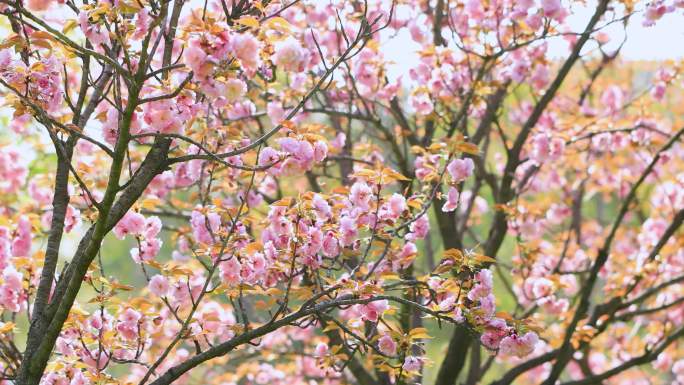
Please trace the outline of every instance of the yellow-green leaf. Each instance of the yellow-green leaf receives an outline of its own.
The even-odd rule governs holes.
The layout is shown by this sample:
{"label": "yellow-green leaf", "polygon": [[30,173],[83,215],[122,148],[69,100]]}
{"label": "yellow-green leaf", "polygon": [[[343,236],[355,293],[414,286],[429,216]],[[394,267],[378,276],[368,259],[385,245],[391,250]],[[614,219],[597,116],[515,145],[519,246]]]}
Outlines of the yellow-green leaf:
{"label": "yellow-green leaf", "polygon": [[256,18],[252,17],[243,17],[239,19],[238,18],[237,23],[252,28],[258,28],[259,26],[259,22]]}

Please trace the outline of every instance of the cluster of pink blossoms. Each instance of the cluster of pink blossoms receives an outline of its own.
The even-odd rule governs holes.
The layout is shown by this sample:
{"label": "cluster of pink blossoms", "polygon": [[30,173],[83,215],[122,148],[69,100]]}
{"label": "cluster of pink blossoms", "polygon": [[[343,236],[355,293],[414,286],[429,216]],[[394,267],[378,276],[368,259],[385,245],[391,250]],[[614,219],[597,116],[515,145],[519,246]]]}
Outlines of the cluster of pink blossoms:
{"label": "cluster of pink blossoms", "polygon": [[[372,298],[400,280],[426,271],[412,266],[430,230],[428,199],[443,202],[441,209],[465,232],[489,207],[481,192],[468,178],[504,171],[504,154],[462,155],[426,152],[406,159],[406,175],[414,168],[417,181],[398,186],[367,175],[396,159],[382,156],[376,142],[350,122],[371,118],[386,105],[406,103],[415,112],[398,137],[423,134],[421,124],[452,116],[450,108],[466,102],[460,97],[473,88],[475,102],[464,110],[465,119],[484,119],[490,94],[479,89],[529,84],[534,91],[546,89],[554,77],[547,44],[537,37],[556,27],[572,47],[580,35],[566,32],[562,24],[569,13],[560,0],[503,0],[492,4],[469,0],[449,4],[442,32],[477,55],[496,54],[508,44],[531,43],[502,54],[484,81],[479,81],[469,54],[435,42],[432,17],[410,4],[400,4],[391,22],[382,2],[370,2],[368,19],[387,23],[392,34],[404,30],[424,49],[406,79],[386,80],[386,59],[374,40],[341,66],[329,86],[303,105],[311,114],[329,108],[332,117],[350,121],[348,132],[336,127],[293,127],[309,115],[291,112],[330,62],[357,32],[359,10],[344,3],[341,15],[354,14],[350,21],[336,20],[338,2],[313,4],[304,12],[296,5],[275,15],[282,3],[275,2],[239,21],[224,22],[220,2],[210,1],[200,23],[199,12],[185,12],[169,53],[187,68],[168,70],[169,78],[154,85],[153,75],[143,83],[131,118],[127,176],[133,178],[155,133],[173,135],[168,162],[142,195],[168,203],[170,239],[177,244],[170,262],[160,256],[162,219],[134,207],[112,229],[118,238],[136,241],[131,258],[142,266],[151,298],[136,298],[126,303],[110,303],[90,314],[75,306],[56,346],[58,368],[44,377],[43,384],[82,385],[92,382],[88,377],[113,363],[132,363],[130,379],[139,380],[146,372],[145,364],[156,361],[160,341],[183,340],[154,372],[161,373],[195,355],[189,347],[204,352],[250,328],[248,317],[226,301],[249,291],[272,294],[287,286],[288,292],[330,288],[332,280],[341,287],[333,293],[367,302],[338,309],[340,318],[362,335],[370,323],[378,337],[372,340],[380,354],[400,362],[396,367],[416,375],[427,361],[406,344],[385,322],[397,307],[389,300]],[[586,270],[593,260],[583,248],[571,248],[563,257],[545,230],[560,227],[573,216],[570,193],[558,188],[561,198],[539,212],[522,202],[518,208],[497,201],[497,209],[512,209],[506,224],[518,241],[535,249],[533,257],[515,256],[513,272],[522,276],[511,285],[520,306],[537,308],[540,317],[562,319],[581,285],[572,273]],[[409,278],[426,283],[435,298],[416,294],[416,302],[478,333],[483,346],[506,356],[522,357],[551,348],[532,331],[497,314],[491,271],[477,264],[469,266],[463,282],[433,274]],[[342,383],[344,375],[331,369],[339,356],[315,324],[280,329],[259,339],[259,348],[244,345],[245,353],[266,352],[278,357],[305,344],[303,356],[291,359],[289,369],[274,360],[256,363],[241,382],[280,385],[324,379],[320,383]],[[536,171],[565,159],[573,131],[565,132],[561,113],[578,109],[576,101],[558,97],[540,117],[522,150],[521,165],[515,171],[512,189],[533,194],[572,184],[573,178],[556,169]],[[627,264],[640,272],[653,268],[648,254],[667,230],[669,220],[661,213],[684,205],[684,177],[673,178],[671,170],[659,175],[651,200],[654,209],[640,227],[620,235],[615,248],[629,257]],[[28,67],[5,50],[0,51],[0,78],[51,113],[62,107],[62,84],[78,84],[78,74],[62,79],[60,62],[48,55]],[[23,207],[7,227],[0,227],[0,305],[13,312],[26,310],[24,271],[16,271],[10,258],[31,257],[32,227]],[[595,133],[587,143],[592,158],[651,143],[656,125],[645,122],[630,133]],[[632,94],[622,87],[612,85],[581,103],[581,118],[620,119]],[[98,53],[109,54],[114,40],[107,14],[89,8],[80,11],[76,26]],[[588,187],[591,194],[610,190],[625,198],[632,181],[645,169],[643,162],[613,170],[592,164],[598,182]],[[0,152],[0,191],[13,194],[26,185],[28,174],[17,150],[5,148]],[[141,10],[119,21],[133,51],[153,26],[154,11]],[[102,101],[95,109],[105,143],[112,145],[120,138],[122,110]],[[90,196],[79,190],[81,198],[66,207],[65,233],[73,232],[93,209]],[[27,187],[40,212],[44,230],[52,224],[51,193],[34,177]],[[328,168],[315,166],[344,158],[354,164],[342,180],[350,184],[330,190]],[[76,171],[91,170],[100,150],[81,139],[73,161]],[[682,2],[652,1],[646,6],[646,19],[653,21],[681,6]],[[663,100],[666,86],[676,79],[676,70],[657,71],[652,98]],[[510,108],[509,121],[521,127],[532,114],[534,104],[524,101]],[[663,354],[657,365],[684,383],[684,363]],[[322,183],[320,192],[301,193],[296,199],[279,199],[299,189],[303,173]],[[682,254],[666,255],[666,267],[658,267],[659,277],[675,278],[682,265]],[[621,284],[610,277],[625,267],[611,260],[598,275],[608,289]],[[87,276],[104,304],[117,285]],[[593,248],[601,237],[600,225],[582,229],[582,244]],[[269,128],[264,118],[282,129],[256,150],[254,140]],[[100,176],[86,179],[95,199],[103,198]],[[29,10],[46,10],[59,2],[27,0]],[[675,287],[657,298],[657,305],[673,302],[679,294]],[[226,153],[248,147],[253,149],[218,161],[206,152]],[[595,356],[587,359],[595,373],[611,366]],[[121,64],[124,70],[138,71],[136,52]],[[684,312],[674,309],[663,318],[681,324]],[[496,31],[501,47],[482,42],[482,37]],[[120,87],[115,99],[128,104],[128,87]],[[460,221],[459,216],[472,209],[477,219]],[[242,189],[252,167],[258,167],[248,188]],[[680,153],[663,154],[662,163],[672,162]],[[252,317],[251,331],[268,317]],[[164,65],[158,57],[148,63],[153,70]],[[26,124],[27,114],[15,118],[16,127]],[[162,41],[168,35],[157,30],[150,37]],[[193,309],[186,326],[177,319]],[[650,161],[650,153],[639,147],[638,156]],[[110,338],[108,346],[96,346],[104,334]],[[181,84],[188,86],[175,96],[166,98]],[[296,309],[285,297],[284,312]],[[422,143],[438,142],[440,131]],[[376,120],[380,126],[392,118],[388,115]],[[378,253],[378,243],[387,246],[383,254]],[[105,2],[107,8],[126,4]],[[200,197],[202,204],[185,204]],[[656,341],[655,331],[644,340]],[[578,368],[568,367],[574,377]]]}
{"label": "cluster of pink blossoms", "polygon": [[314,165],[323,161],[326,157],[328,153],[328,145],[322,140],[317,140],[313,143],[305,138],[288,136],[277,140],[282,151],[278,151],[271,147],[265,147],[261,152],[259,158],[259,166],[264,167],[268,167],[268,173],[273,176],[282,176],[293,175],[299,172],[310,170]]}
{"label": "cluster of pink blossoms", "polygon": [[0,148],[0,190],[4,193],[12,193],[16,192],[20,189],[28,175],[28,169],[25,163],[22,159],[20,152],[16,149],[15,149],[8,146]]}
{"label": "cluster of pink blossoms", "polygon": [[484,325],[484,331],[480,338],[480,340],[485,347],[492,350],[497,350],[506,355],[511,355],[521,357],[529,355],[535,348],[539,340],[538,336],[535,332],[529,331],[521,335],[512,327],[508,326],[505,320],[501,318],[495,317],[495,298],[492,292],[493,286],[493,278],[490,270],[485,269],[478,272],[475,276],[475,284],[468,293],[467,298],[474,303],[479,303],[474,312],[476,320],[476,324]]}
{"label": "cluster of pink blossoms", "polygon": [[662,18],[666,14],[674,12],[678,8],[684,8],[684,2],[680,0],[674,0],[670,2],[663,0],[656,0],[650,2],[645,11],[644,16],[643,25],[649,27],[654,26],[658,20]]}
{"label": "cluster of pink blossoms", "polygon": [[10,49],[2,49],[0,52],[0,79],[16,89],[20,94],[25,95],[40,107],[44,108],[48,112],[56,112],[60,109],[63,95],[61,70],[62,65],[55,56],[48,56],[28,66],[22,61],[15,59]]}
{"label": "cluster of pink blossoms", "polygon": [[[446,166],[446,171],[450,177],[449,186],[446,195],[446,200],[442,207],[442,211],[447,212],[451,212],[457,209],[461,199],[460,184],[473,174],[475,166],[472,158],[465,158],[461,159],[452,159]],[[440,160],[444,157],[437,154],[426,154],[416,158],[414,163],[416,176],[419,180],[427,180],[435,177],[439,174]]]}
{"label": "cluster of pink blossoms", "polygon": [[29,219],[25,216],[20,216],[16,224],[16,228],[12,231],[8,228],[4,226],[0,226],[0,270],[2,270],[2,283],[0,286],[0,304],[3,308],[15,313],[25,309],[26,303],[26,293],[23,289],[23,276],[21,272],[17,271],[12,261],[12,257],[30,257],[31,246],[33,237],[32,225]]}
{"label": "cluster of pink blossoms", "polygon": [[668,85],[672,83],[676,79],[678,74],[676,70],[671,68],[661,68],[656,71],[653,88],[651,90],[651,95],[655,100],[660,101],[664,100]]}
{"label": "cluster of pink blossoms", "polygon": [[[190,222],[194,241],[203,244],[221,246],[222,234],[231,232],[236,250],[222,256],[217,254],[212,258],[220,258],[219,267],[221,280],[230,287],[236,287],[240,284],[258,285],[273,287],[289,278],[279,267],[290,265],[293,259],[297,270],[300,266],[315,270],[331,263],[344,249],[362,251],[364,229],[383,228],[400,224],[402,219],[410,219],[406,197],[395,193],[380,198],[378,186],[360,178],[349,189],[347,194],[335,194],[331,195],[313,194],[306,196],[302,202],[272,205],[266,218],[267,226],[261,231],[260,247],[247,252],[239,251],[252,241],[244,224],[225,222],[217,211],[210,209],[193,210]],[[528,333],[520,335],[504,321],[494,317],[495,301],[492,294],[491,272],[483,270],[476,274],[477,284],[468,296],[473,306],[467,313],[472,315],[473,324],[484,328],[483,341],[489,349],[501,349],[509,355],[524,356],[534,348],[536,334]],[[429,230],[428,216],[422,215],[410,221],[405,243],[383,261],[369,262],[367,268],[379,274],[386,272],[399,272],[409,267],[418,252],[414,241],[424,238]],[[364,321],[377,322],[390,307],[386,300],[351,306],[344,315],[353,325],[362,326]],[[455,159],[447,165],[447,170],[454,183],[460,182],[472,174],[474,166],[472,159]],[[456,298],[453,294],[440,299],[439,311],[453,312],[454,319],[465,323],[464,304],[455,304]],[[169,292],[169,284],[164,276],[156,275],[150,281],[150,290],[161,297]],[[379,342],[381,351],[390,357],[396,349],[396,341],[386,334]],[[356,293],[367,291],[360,284],[342,276],[341,282],[355,285],[341,292]],[[433,288],[441,292],[447,280],[431,279]],[[406,358],[406,368],[413,368],[422,359],[412,356]],[[295,276],[295,284],[301,279]],[[312,211],[301,210],[306,207]]]}
{"label": "cluster of pink blossoms", "polygon": [[153,260],[157,255],[162,245],[162,240],[157,236],[161,230],[162,224],[160,218],[153,216],[146,218],[140,213],[133,211],[128,211],[116,225],[113,230],[116,237],[122,239],[129,235],[134,236],[138,243],[138,247],[131,249],[131,256],[136,263]]}
{"label": "cluster of pink blossoms", "polygon": [[565,146],[565,141],[562,137],[553,136],[548,133],[538,133],[531,140],[531,145],[532,147],[530,157],[539,164],[541,164],[545,162],[558,160],[564,152]]}

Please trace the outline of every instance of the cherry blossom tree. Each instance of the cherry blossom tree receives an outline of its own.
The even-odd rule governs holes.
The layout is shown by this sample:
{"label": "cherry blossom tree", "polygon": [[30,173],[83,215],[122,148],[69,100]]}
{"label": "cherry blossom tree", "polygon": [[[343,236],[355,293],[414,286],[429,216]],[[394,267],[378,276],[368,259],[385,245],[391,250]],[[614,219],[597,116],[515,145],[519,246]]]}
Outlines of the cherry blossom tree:
{"label": "cherry blossom tree", "polygon": [[[630,63],[619,58],[629,24],[648,29],[669,12],[681,17],[682,1],[440,0],[254,0],[83,0],[0,0],[0,94],[3,100],[0,140],[0,368],[4,384],[221,384],[437,384],[684,384],[684,157],[680,63]],[[580,8],[590,11],[580,30],[569,20]],[[549,47],[562,47],[559,59]]]}

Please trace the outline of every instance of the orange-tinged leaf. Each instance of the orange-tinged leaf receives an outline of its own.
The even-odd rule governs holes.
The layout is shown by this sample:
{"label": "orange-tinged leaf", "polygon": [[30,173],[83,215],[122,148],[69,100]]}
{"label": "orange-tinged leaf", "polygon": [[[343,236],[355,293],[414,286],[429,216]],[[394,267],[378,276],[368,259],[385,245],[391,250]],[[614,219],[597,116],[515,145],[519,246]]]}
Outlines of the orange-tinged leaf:
{"label": "orange-tinged leaf", "polygon": [[53,36],[47,32],[43,31],[33,31],[30,36],[32,40],[35,39],[41,39],[52,40],[53,38]]}
{"label": "orange-tinged leaf", "polygon": [[363,170],[356,171],[354,174],[354,176],[358,177],[369,178],[373,178],[377,176],[377,172],[373,170],[367,169],[361,169]]}
{"label": "orange-tinged leaf", "polygon": [[441,151],[441,150],[445,148],[445,144],[443,143],[433,143],[426,149],[432,153],[436,153]]}
{"label": "orange-tinged leaf", "polygon": [[254,305],[257,310],[265,310],[271,307],[270,306],[270,305],[264,301],[262,300],[257,300]]}
{"label": "orange-tinged leaf", "polygon": [[145,263],[151,266],[160,270],[162,269],[162,265],[158,262],[153,260],[148,260],[150,261],[145,261]]}
{"label": "orange-tinged leaf", "polygon": [[499,318],[501,318],[505,320],[509,321],[513,319],[511,315],[509,313],[502,311],[501,312],[497,312],[496,315]]}
{"label": "orange-tinged leaf", "polygon": [[413,338],[414,339],[428,339],[432,338],[428,333],[427,329],[420,327],[422,328],[418,328],[412,329],[409,333],[409,337]]}
{"label": "orange-tinged leaf", "polygon": [[401,279],[399,275],[395,273],[391,273],[391,272],[389,273],[384,273],[380,276],[385,280],[399,280]]}
{"label": "orange-tinged leaf", "polygon": [[17,46],[21,46],[25,45],[24,40],[21,36],[15,34],[13,35],[12,35],[8,38],[4,40],[0,44],[0,49],[3,49],[11,47],[17,45]]}
{"label": "orange-tinged leaf", "polygon": [[442,263],[436,267],[433,271],[434,274],[441,274],[445,273],[449,271],[453,268],[454,264],[446,261],[443,262],[445,263]]}
{"label": "orange-tinged leaf", "polygon": [[453,248],[444,251],[444,258],[454,261],[462,261],[464,256],[463,255],[462,251],[458,249]]}
{"label": "orange-tinged leaf", "polygon": [[474,254],[476,255],[473,255],[472,259],[478,262],[485,263],[496,263],[496,259],[495,259],[491,257],[479,254]]}
{"label": "orange-tinged leaf", "polygon": [[112,289],[127,291],[130,291],[134,289],[135,288],[129,285],[121,284],[117,282],[111,282],[110,285]]}
{"label": "orange-tinged leaf", "polygon": [[270,28],[276,29],[284,32],[288,32],[291,30],[291,26],[289,22],[285,19],[281,17],[277,16],[267,20],[264,24]]}
{"label": "orange-tinged leaf", "polygon": [[455,150],[461,151],[461,152],[473,155],[477,155],[479,153],[479,149],[476,144],[465,142],[460,142],[462,143],[458,143],[454,146]]}
{"label": "orange-tinged leaf", "polygon": [[52,43],[48,41],[44,40],[37,40],[32,42],[33,45],[36,46],[43,48],[45,48],[51,50],[53,47]]}
{"label": "orange-tinged leaf", "polygon": [[137,2],[133,1],[127,2],[123,1],[119,1],[119,8],[123,13],[130,14],[134,14],[140,11],[141,7],[140,6]]}
{"label": "orange-tinged leaf", "polygon": [[274,206],[289,207],[290,206],[293,200],[293,198],[291,197],[287,197],[282,199],[281,199],[271,204]]}
{"label": "orange-tinged leaf", "polygon": [[11,331],[14,329],[15,325],[13,322],[7,322],[3,324],[0,327],[0,333],[6,333]]}
{"label": "orange-tinged leaf", "polygon": [[423,154],[425,151],[426,150],[422,147],[415,145],[413,146],[411,146],[410,149],[413,154]]}
{"label": "orange-tinged leaf", "polygon": [[338,330],[339,328],[336,324],[332,323],[329,323],[327,327],[323,329],[323,333],[329,332],[330,331]]}
{"label": "orange-tinged leaf", "polygon": [[259,26],[259,22],[256,18],[247,16],[248,17],[243,17],[237,20],[236,22],[242,25],[253,28],[258,28]]}
{"label": "orange-tinged leaf", "polygon": [[143,200],[141,204],[143,208],[148,209],[152,209],[156,207],[161,204],[161,200],[157,198],[148,198]]}
{"label": "orange-tinged leaf", "polygon": [[528,330],[535,332],[539,334],[543,332],[545,329],[545,328],[537,324],[533,323],[530,323],[525,325],[525,328]]}
{"label": "orange-tinged leaf", "polygon": [[389,168],[384,168],[382,173],[392,178],[403,181],[410,181],[410,179],[400,173],[393,170]]}
{"label": "orange-tinged leaf", "polygon": [[246,245],[245,247],[245,251],[250,255],[262,250],[263,246],[260,242],[256,241],[258,242],[252,242]]}
{"label": "orange-tinged leaf", "polygon": [[282,296],[283,292],[282,290],[278,288],[273,287],[266,290],[266,294],[272,297]]}
{"label": "orange-tinged leaf", "polygon": [[72,30],[78,25],[77,21],[73,19],[70,19],[66,21],[63,26],[62,31],[65,34],[69,33]]}
{"label": "orange-tinged leaf", "polygon": [[281,122],[281,125],[285,128],[290,130],[295,131],[296,126],[295,123],[289,120],[286,120]]}

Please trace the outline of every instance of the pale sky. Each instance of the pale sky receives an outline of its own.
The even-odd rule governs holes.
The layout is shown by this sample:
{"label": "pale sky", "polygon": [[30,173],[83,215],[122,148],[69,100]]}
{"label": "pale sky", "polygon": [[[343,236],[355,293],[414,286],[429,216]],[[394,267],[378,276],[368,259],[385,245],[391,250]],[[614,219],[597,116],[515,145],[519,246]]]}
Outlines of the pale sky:
{"label": "pale sky", "polygon": [[[631,18],[627,30],[628,39],[621,52],[622,58],[632,60],[651,60],[680,59],[684,57],[684,12],[681,8],[666,15],[651,27],[644,27],[642,23],[644,19],[642,13],[638,13]],[[573,10],[568,19],[573,30],[581,31],[590,18],[595,1],[589,1],[591,8],[574,5]],[[622,25],[616,23],[605,30],[618,45],[624,35]]]}
{"label": "pale sky", "polygon": [[[678,9],[671,13],[667,14],[652,27],[643,26],[643,13],[639,12],[631,18],[626,31],[628,38],[621,52],[621,58],[629,60],[653,60],[684,59],[684,9]],[[394,78],[399,75],[406,74],[408,69],[416,65],[418,60],[415,52],[421,47],[413,41],[405,30],[384,45],[384,52],[387,58],[397,62],[388,69],[389,78]],[[591,17],[596,1],[588,0],[586,7],[578,2],[573,2],[572,10],[567,20],[574,32],[581,32]],[[607,44],[607,49],[616,48],[623,39],[625,32],[621,23],[614,23],[602,30],[611,37],[611,43]],[[552,58],[563,59],[567,54],[569,45],[561,38],[554,38],[549,40],[549,53]]]}

